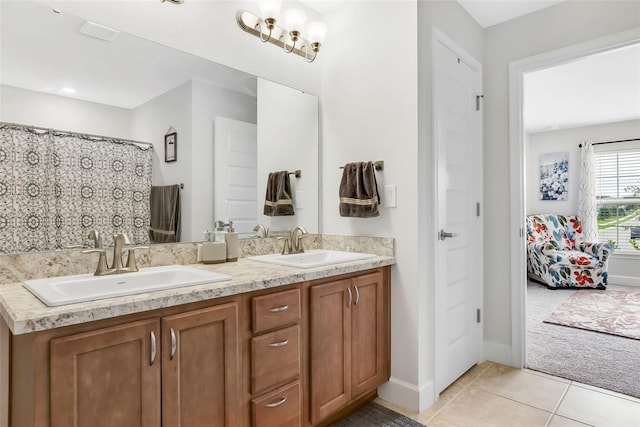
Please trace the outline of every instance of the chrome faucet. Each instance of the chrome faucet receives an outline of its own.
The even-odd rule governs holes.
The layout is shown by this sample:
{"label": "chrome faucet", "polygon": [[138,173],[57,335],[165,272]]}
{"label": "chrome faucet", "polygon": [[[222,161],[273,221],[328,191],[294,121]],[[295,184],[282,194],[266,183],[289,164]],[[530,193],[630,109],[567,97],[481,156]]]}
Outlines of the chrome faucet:
{"label": "chrome faucet", "polygon": [[290,237],[291,249],[290,253],[293,254],[304,253],[303,241],[302,239],[308,235],[308,231],[302,226],[296,226],[291,232]]}
{"label": "chrome faucet", "polygon": [[262,224],[259,224],[252,230],[260,233],[259,237],[264,238],[268,237],[269,235],[269,229],[265,228]]}
{"label": "chrome faucet", "polygon": [[100,248],[91,249],[82,251],[82,253],[99,253],[98,265],[94,274],[96,276],[111,275],[138,271],[135,256],[135,249],[149,249],[149,246],[140,246],[127,248],[128,252],[127,264],[124,267],[122,260],[122,253],[125,245],[129,245],[129,239],[125,234],[121,233],[113,236],[114,240],[114,248],[111,266],[108,265],[106,258],[106,249]]}

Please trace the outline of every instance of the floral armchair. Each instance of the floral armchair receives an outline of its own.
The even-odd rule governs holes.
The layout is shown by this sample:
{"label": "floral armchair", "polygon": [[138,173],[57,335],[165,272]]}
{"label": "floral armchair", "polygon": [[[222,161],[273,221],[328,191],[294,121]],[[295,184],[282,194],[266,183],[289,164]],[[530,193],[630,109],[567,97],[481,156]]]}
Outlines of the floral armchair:
{"label": "floral armchair", "polygon": [[607,283],[607,261],[614,248],[609,243],[594,243],[584,242],[582,236],[582,223],[578,217],[547,214],[540,214],[527,216],[528,254],[527,267],[529,276],[544,283],[550,288],[561,288],[572,287],[606,289]]}

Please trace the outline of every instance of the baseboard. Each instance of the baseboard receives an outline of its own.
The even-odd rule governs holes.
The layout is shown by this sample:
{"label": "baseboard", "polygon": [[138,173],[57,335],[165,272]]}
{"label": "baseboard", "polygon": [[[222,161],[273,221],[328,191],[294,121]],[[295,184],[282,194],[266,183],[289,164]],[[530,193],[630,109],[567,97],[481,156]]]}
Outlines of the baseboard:
{"label": "baseboard", "polygon": [[485,340],[483,345],[484,351],[484,359],[490,361],[510,366],[513,366],[512,355],[512,350],[511,346],[503,344]]}
{"label": "baseboard", "polygon": [[420,413],[427,409],[435,403],[434,383],[431,380],[421,387],[415,385],[394,377],[391,377],[389,381],[378,387],[378,394],[381,398],[415,412]]}
{"label": "baseboard", "polygon": [[612,275],[608,275],[608,284],[618,285],[631,286],[640,287],[640,277],[624,276]]}

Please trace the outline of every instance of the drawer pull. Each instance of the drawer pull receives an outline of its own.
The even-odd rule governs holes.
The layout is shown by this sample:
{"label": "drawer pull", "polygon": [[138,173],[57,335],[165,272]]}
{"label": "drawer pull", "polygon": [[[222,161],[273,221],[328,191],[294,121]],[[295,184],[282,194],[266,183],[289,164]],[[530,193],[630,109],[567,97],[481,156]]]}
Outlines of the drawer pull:
{"label": "drawer pull", "polygon": [[264,405],[269,408],[274,408],[280,406],[286,402],[287,398],[285,397],[278,401],[273,403],[272,403]]}
{"label": "drawer pull", "polygon": [[170,360],[173,360],[175,356],[177,347],[177,340],[175,332],[173,328],[170,329],[171,343]]}
{"label": "drawer pull", "polygon": [[151,331],[150,334],[151,345],[150,354],[150,365],[152,366],[154,363],[156,356],[156,339],[154,331]]}
{"label": "drawer pull", "polygon": [[280,342],[268,344],[271,347],[280,347],[284,346],[288,344],[288,339],[284,339],[286,340]]}
{"label": "drawer pull", "polygon": [[269,311],[273,313],[281,312],[284,311],[288,310],[289,306],[287,305],[283,305],[283,306],[272,308]]}

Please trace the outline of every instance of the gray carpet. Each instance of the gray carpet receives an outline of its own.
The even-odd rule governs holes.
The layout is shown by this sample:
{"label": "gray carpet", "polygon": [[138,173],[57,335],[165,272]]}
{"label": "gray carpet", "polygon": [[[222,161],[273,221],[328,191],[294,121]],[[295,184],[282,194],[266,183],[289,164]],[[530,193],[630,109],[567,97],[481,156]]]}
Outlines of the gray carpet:
{"label": "gray carpet", "polygon": [[[543,322],[555,309],[577,291],[564,289],[550,290],[543,285],[530,281],[527,290],[527,368],[586,384],[603,388],[640,398],[640,341],[597,332],[544,323]],[[607,289],[634,290],[638,289],[611,285]]]}
{"label": "gray carpet", "polygon": [[337,422],[332,424],[332,427],[347,427],[351,426],[356,427],[362,426],[391,427],[423,427],[425,426],[403,415],[382,406],[376,403],[371,402],[347,417],[342,419]]}

